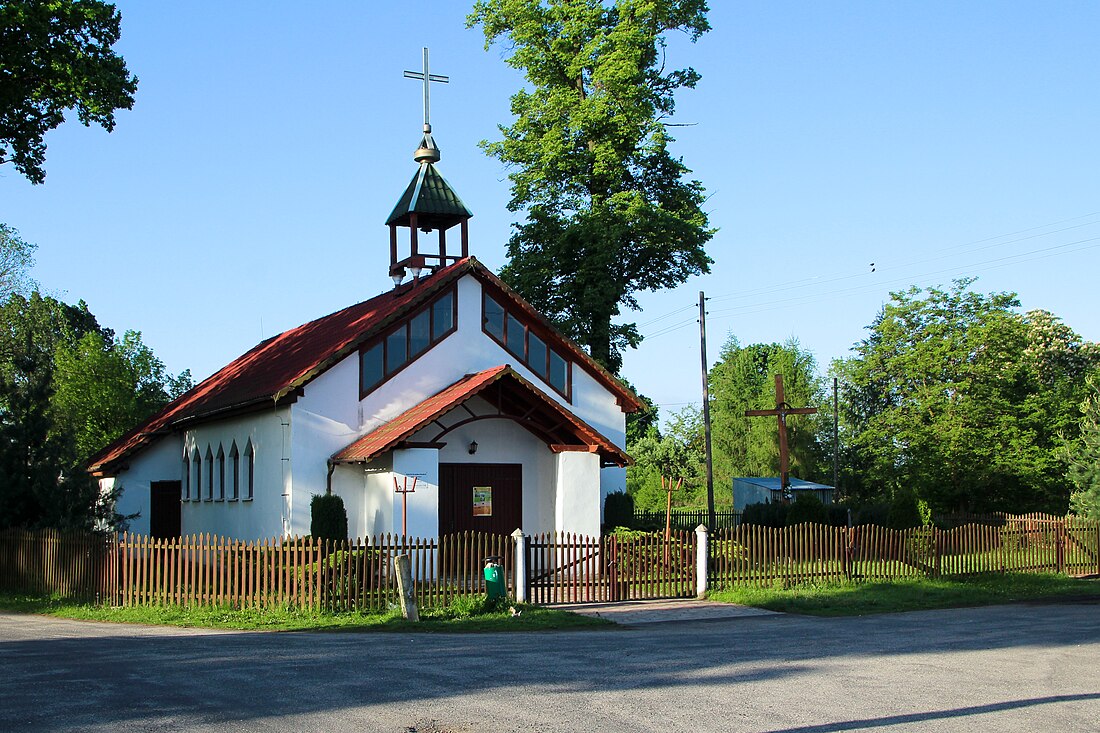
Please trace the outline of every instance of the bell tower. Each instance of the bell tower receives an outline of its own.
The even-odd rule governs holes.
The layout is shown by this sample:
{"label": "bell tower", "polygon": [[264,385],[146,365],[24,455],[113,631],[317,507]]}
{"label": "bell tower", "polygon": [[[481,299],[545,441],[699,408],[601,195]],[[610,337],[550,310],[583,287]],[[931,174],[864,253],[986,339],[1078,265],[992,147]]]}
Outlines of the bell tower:
{"label": "bell tower", "polygon": [[[424,112],[423,137],[413,157],[420,166],[386,221],[390,231],[390,275],[397,286],[408,273],[416,280],[424,269],[435,269],[469,256],[468,221],[473,215],[435,167],[441,156],[433,138],[430,120],[430,83],[448,83],[448,77],[430,73],[428,48],[423,48],[423,72],[405,71],[403,76],[424,81]],[[458,253],[448,254],[446,232],[458,225],[459,229]],[[402,246],[399,229],[409,229],[407,245]],[[427,237],[421,238],[421,234],[430,234],[437,232],[436,244]],[[401,258],[398,250],[406,250],[408,254]]]}

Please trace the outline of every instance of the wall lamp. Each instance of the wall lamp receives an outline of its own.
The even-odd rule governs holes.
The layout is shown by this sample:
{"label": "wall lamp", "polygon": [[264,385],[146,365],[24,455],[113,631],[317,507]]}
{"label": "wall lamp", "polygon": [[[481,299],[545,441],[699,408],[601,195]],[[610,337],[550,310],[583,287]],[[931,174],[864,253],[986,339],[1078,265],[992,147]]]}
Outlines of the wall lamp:
{"label": "wall lamp", "polygon": [[475,455],[478,449],[478,444],[476,441],[472,441],[469,446],[468,451],[470,455]]}

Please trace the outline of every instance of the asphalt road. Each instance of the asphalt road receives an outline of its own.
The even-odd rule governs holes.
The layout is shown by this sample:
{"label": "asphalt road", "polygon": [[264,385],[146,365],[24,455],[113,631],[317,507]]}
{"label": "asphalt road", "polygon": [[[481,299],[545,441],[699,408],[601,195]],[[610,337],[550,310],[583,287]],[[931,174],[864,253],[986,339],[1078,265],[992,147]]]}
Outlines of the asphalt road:
{"label": "asphalt road", "polygon": [[1022,605],[838,619],[822,619],[776,615],[709,621],[654,624],[614,630],[485,635],[241,633],[201,632],[0,615],[0,731],[433,731],[747,731],[777,733],[822,733],[838,731],[1100,731],[1100,605],[1090,604]]}

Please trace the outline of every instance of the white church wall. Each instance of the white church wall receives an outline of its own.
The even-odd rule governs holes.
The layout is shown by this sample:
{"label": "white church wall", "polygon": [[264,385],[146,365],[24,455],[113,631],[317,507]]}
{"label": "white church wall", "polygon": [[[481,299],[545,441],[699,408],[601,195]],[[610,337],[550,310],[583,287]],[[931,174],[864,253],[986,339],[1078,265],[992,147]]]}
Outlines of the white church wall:
{"label": "white church wall", "polygon": [[[293,476],[289,499],[292,534],[308,534],[310,530],[310,504],[313,496],[326,493],[328,481],[328,459],[337,451],[352,442],[361,434],[358,430],[358,357],[354,355],[344,359],[306,386],[303,394],[290,408],[291,416],[289,460]],[[362,484],[362,471],[337,470],[333,474],[334,483],[340,475],[340,490],[335,491],[344,499],[349,518],[349,534],[356,537],[364,528],[351,524],[352,510],[347,506],[350,501],[361,502]],[[359,475],[358,489],[353,490],[349,483],[352,475]],[[366,511],[362,506],[355,511]]]}
{"label": "white church wall", "polygon": [[600,494],[598,482],[600,456],[594,453],[566,451],[556,455],[555,498],[555,522],[560,531],[595,536],[600,534]]}
{"label": "white church wall", "polygon": [[123,515],[139,514],[129,524],[129,532],[148,535],[150,528],[150,494],[152,482],[181,480],[182,466],[182,443],[179,435],[164,436],[128,460],[129,467],[114,478],[102,479],[100,483],[101,491],[117,486],[123,489],[116,505],[116,511]]}
{"label": "white church wall", "polygon": [[[182,503],[182,534],[207,533],[247,540],[286,536],[292,532],[284,495],[289,489],[290,473],[285,460],[289,450],[289,410],[272,408],[197,426],[184,433],[184,445],[190,457],[197,448],[201,457],[202,473],[202,497],[196,501],[194,475],[189,500]],[[225,498],[219,498],[219,490],[216,483],[211,500],[208,486],[207,449],[216,457],[220,446],[226,457]],[[240,455],[239,498],[231,501],[232,463],[229,456],[234,442]],[[253,499],[248,499],[247,447],[250,442],[255,452],[253,475]],[[177,475],[182,473],[182,450],[176,454]],[[215,481],[219,482],[218,467],[215,462]]]}
{"label": "white church wall", "polygon": [[407,535],[412,537],[433,538],[438,536],[439,474],[439,450],[424,448],[397,449],[392,452],[393,463],[391,484],[389,488],[392,502],[392,524],[396,532],[402,532],[403,498],[395,491],[392,482],[394,478],[402,488],[415,489],[406,495],[407,512],[404,530]]}
{"label": "white church wall", "polygon": [[387,454],[366,465],[356,464],[342,464],[335,467],[332,480],[333,492],[343,499],[348,518],[349,538],[362,539],[393,532],[392,469],[392,454]]}

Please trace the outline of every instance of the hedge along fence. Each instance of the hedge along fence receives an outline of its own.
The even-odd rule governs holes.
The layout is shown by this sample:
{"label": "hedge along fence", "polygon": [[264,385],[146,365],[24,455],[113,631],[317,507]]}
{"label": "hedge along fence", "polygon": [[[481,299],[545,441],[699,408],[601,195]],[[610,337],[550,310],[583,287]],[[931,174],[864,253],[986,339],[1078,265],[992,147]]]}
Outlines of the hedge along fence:
{"label": "hedge along fence", "polygon": [[871,525],[848,528],[809,524],[780,528],[749,525],[715,533],[709,539],[709,581],[711,586],[791,584],[892,579],[921,576],[966,575],[993,572],[1051,572],[1079,575],[1100,574],[1100,522],[1073,518],[1053,519],[1029,517],[1005,518],[1000,526],[968,525],[949,530],[926,527],[898,530]]}

